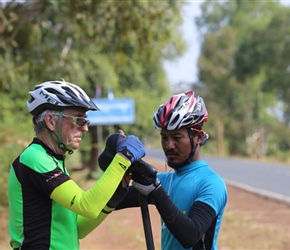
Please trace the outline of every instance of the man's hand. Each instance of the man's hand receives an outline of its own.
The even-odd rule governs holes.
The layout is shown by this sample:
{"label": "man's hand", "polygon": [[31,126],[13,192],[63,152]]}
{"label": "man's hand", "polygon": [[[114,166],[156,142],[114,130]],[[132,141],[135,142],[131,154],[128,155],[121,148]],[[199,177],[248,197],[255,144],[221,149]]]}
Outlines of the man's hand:
{"label": "man's hand", "polygon": [[145,152],[144,147],[142,143],[139,138],[134,135],[130,135],[125,137],[121,136],[118,138],[116,147],[116,151],[121,153],[133,163],[145,156]]}
{"label": "man's hand", "polygon": [[112,161],[115,156],[116,152],[116,147],[117,141],[121,139],[125,139],[125,136],[118,133],[116,133],[111,135],[107,138],[104,151],[101,153],[98,159],[98,164],[102,171],[105,171]]}
{"label": "man's hand", "polygon": [[147,196],[155,190],[161,186],[160,180],[158,179],[156,175],[153,177],[149,177],[142,174],[136,173],[138,172],[133,172],[132,175],[133,182],[132,183],[133,187],[139,192],[144,195]]}
{"label": "man's hand", "polygon": [[120,152],[132,162],[136,159],[140,159],[141,157],[145,156],[145,151],[142,142],[135,136],[130,136],[126,137],[123,131],[119,129],[118,133],[113,134],[111,135],[107,138],[104,151],[99,155],[98,161],[99,165],[103,172],[104,171],[105,171],[112,161],[118,151],[117,147],[119,147]]}

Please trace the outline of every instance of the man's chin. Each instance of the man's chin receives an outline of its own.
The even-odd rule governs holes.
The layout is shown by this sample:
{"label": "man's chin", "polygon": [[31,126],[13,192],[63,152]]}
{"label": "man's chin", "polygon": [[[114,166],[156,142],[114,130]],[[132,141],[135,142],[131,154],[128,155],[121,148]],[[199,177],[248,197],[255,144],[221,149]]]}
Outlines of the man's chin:
{"label": "man's chin", "polygon": [[71,145],[70,146],[69,148],[73,150],[75,150],[79,148],[79,143],[75,143]]}
{"label": "man's chin", "polygon": [[168,165],[169,166],[174,169],[176,169],[182,167],[181,164],[183,163],[177,162],[168,161],[167,163]]}
{"label": "man's chin", "polygon": [[184,162],[178,162],[168,161],[167,163],[169,167],[174,168],[172,169],[177,169],[181,168],[186,165],[187,165],[186,161]]}

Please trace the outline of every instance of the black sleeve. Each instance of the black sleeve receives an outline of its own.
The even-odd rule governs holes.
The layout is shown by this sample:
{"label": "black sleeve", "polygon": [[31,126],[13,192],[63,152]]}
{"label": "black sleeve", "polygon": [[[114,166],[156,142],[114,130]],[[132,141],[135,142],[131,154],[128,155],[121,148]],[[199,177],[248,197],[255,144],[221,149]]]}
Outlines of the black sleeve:
{"label": "black sleeve", "polygon": [[175,205],[165,191],[162,186],[152,193],[151,196],[155,205],[168,229],[184,248],[194,247],[199,241],[215,219],[216,215],[214,209],[208,205],[202,202],[195,202],[192,206],[189,212],[188,216],[182,213]]}
{"label": "black sleeve", "polygon": [[135,190],[133,186],[129,186],[128,189],[128,191],[126,195],[122,201],[122,202],[118,204],[115,210],[119,210],[121,209],[133,207],[137,207],[140,206],[139,203],[138,191]]}

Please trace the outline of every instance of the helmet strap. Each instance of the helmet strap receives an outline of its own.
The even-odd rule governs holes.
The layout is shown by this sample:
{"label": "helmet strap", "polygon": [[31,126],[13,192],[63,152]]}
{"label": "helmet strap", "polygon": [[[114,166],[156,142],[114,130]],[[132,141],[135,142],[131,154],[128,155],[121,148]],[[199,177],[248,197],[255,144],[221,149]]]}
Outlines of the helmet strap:
{"label": "helmet strap", "polygon": [[187,160],[187,162],[188,164],[192,162],[192,159],[195,154],[196,150],[196,149],[198,145],[194,145],[194,141],[193,138],[194,132],[190,129],[192,128],[187,128],[188,134],[190,139],[191,147],[191,151]]}
{"label": "helmet strap", "polygon": [[69,155],[70,153],[70,155],[74,153],[75,152],[71,149],[68,149],[62,141],[61,132],[61,127],[62,123],[63,115],[64,112],[62,110],[59,114],[58,119],[58,135],[57,135],[52,131],[50,131],[53,138],[57,143],[59,148],[68,152]]}

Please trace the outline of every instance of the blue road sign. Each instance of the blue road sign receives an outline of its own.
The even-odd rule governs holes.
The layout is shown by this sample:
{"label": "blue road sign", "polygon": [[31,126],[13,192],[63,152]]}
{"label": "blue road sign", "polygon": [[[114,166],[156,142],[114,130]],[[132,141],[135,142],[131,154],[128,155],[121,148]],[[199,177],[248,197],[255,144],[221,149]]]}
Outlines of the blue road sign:
{"label": "blue road sign", "polygon": [[91,125],[103,125],[126,124],[133,124],[135,121],[135,104],[133,99],[132,99],[126,98],[128,99],[92,99],[97,106],[98,106],[100,110],[98,111],[88,111],[87,115]]}

